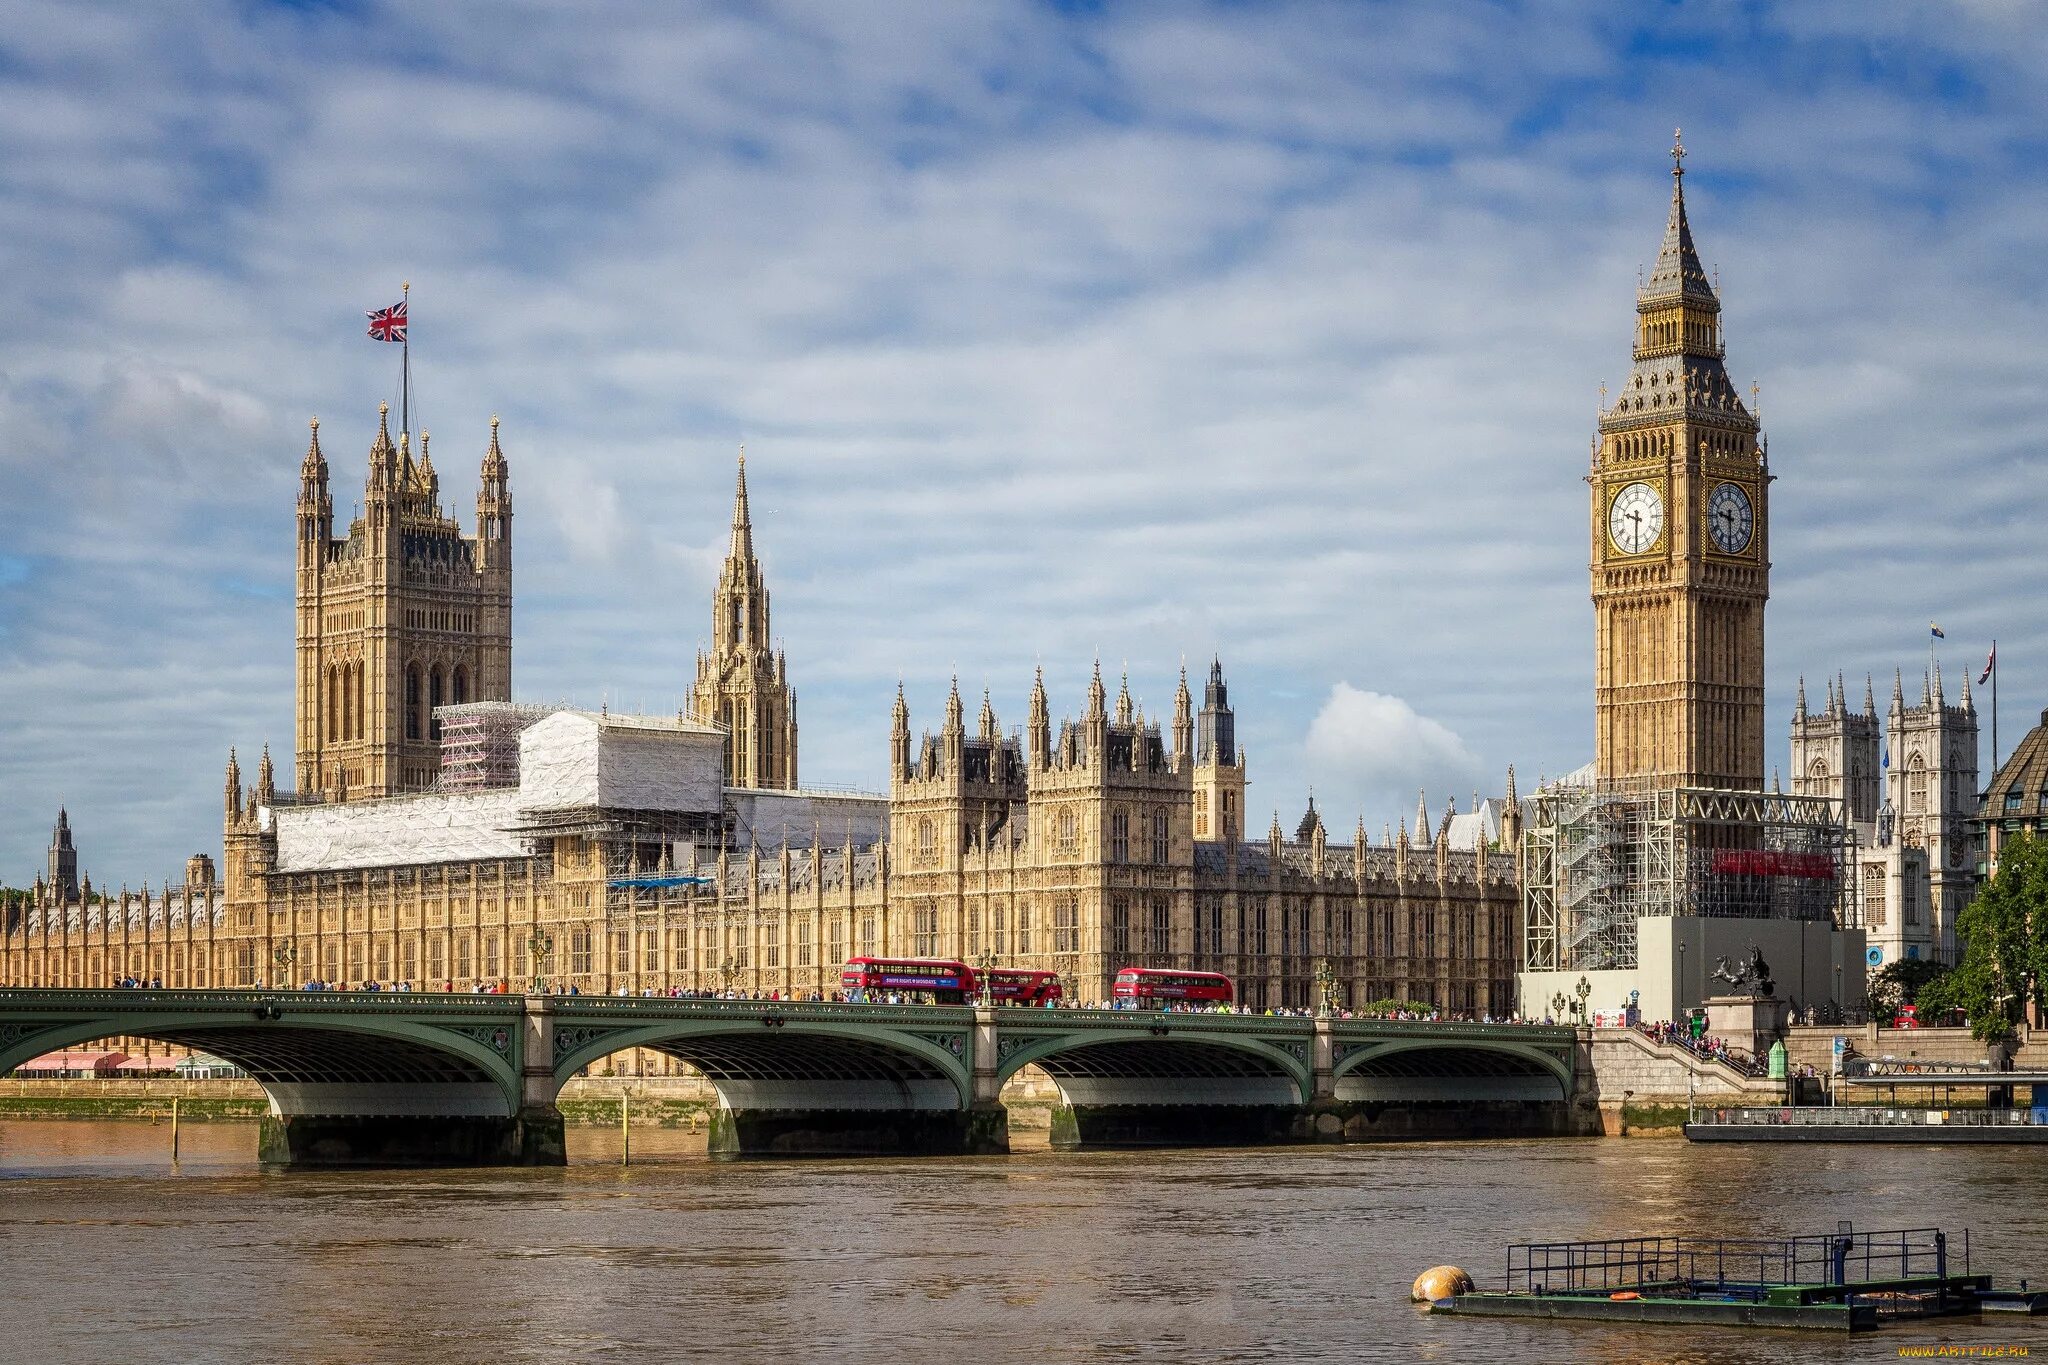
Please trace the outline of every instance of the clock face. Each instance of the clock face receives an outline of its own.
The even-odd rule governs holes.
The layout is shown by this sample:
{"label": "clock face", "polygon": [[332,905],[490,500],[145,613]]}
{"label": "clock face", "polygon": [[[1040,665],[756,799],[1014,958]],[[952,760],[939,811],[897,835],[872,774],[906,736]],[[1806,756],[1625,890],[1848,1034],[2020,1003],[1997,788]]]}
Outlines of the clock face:
{"label": "clock face", "polygon": [[1609,528],[1610,538],[1615,548],[1625,554],[1637,554],[1646,551],[1656,544],[1663,530],[1664,510],[1663,501],[1658,491],[1647,483],[1633,482],[1621,489],[1610,505]]}
{"label": "clock face", "polygon": [[1724,481],[1714,489],[1709,498],[1707,512],[1709,533],[1715,546],[1724,553],[1739,554],[1749,546],[1753,529],[1753,509],[1748,495],[1739,485]]}

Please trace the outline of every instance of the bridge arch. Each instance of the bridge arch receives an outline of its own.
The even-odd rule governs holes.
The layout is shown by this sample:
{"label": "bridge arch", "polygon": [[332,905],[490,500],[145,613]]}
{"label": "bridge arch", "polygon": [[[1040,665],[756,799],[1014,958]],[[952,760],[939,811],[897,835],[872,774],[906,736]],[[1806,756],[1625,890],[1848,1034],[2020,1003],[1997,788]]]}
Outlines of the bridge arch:
{"label": "bridge arch", "polygon": [[1518,1041],[1468,1038],[1405,1038],[1355,1045],[1335,1061],[1332,1071],[1337,1097],[1342,1100],[1440,1101],[1468,1100],[1569,1101],[1574,1080],[1569,1062],[1544,1047]]}
{"label": "bridge arch", "polygon": [[11,1024],[0,1030],[0,1075],[42,1054],[109,1037],[146,1038],[219,1056],[245,1071],[264,1091],[275,1115],[509,1118],[520,1111],[517,1020],[447,1025],[332,1010],[300,1013],[288,996],[238,1009],[233,1005],[95,1011]]}
{"label": "bridge arch", "polygon": [[752,1017],[688,1019],[610,1026],[556,1019],[552,1083],[557,1092],[583,1068],[613,1053],[638,1048],[659,1052],[687,1064],[705,1076],[728,1110],[966,1110],[973,1095],[968,1031],[929,1031],[763,1013]]}
{"label": "bridge arch", "polygon": [[1312,1094],[1312,1077],[1306,1044],[1295,1044],[1298,1051],[1256,1036],[1205,1029],[1175,1027],[1154,1022],[1143,1027],[1085,1028],[1022,1039],[1002,1052],[996,1068],[998,1086],[1027,1066],[1036,1065],[1050,1076],[1068,1104],[1163,1105],[1298,1105]]}

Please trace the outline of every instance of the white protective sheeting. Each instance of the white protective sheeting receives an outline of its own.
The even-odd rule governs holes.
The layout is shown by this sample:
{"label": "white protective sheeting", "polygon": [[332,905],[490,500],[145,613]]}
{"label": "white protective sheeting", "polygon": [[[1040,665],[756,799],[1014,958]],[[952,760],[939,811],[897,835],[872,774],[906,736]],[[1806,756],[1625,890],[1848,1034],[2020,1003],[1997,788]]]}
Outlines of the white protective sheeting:
{"label": "white protective sheeting", "polygon": [[327,805],[274,807],[279,872],[291,872],[519,857],[527,853],[524,843],[510,831],[519,819],[519,793],[516,789],[467,793],[439,793]]}
{"label": "white protective sheeting", "polygon": [[862,794],[735,788],[727,788],[725,796],[735,815],[735,836],[742,849],[751,843],[768,852],[786,846],[807,850],[816,839],[828,848],[838,848],[849,839],[856,848],[864,848],[886,838],[890,805],[886,797]]}
{"label": "white protective sheeting", "polygon": [[711,813],[719,811],[724,765],[722,732],[692,722],[660,718],[598,716],[565,710],[531,726],[520,736],[520,806],[530,810],[604,808],[633,810]]}
{"label": "white protective sheeting", "polygon": [[529,726],[520,736],[520,785],[516,788],[455,791],[346,803],[264,808],[262,819],[277,835],[279,872],[295,872],[523,857],[530,851],[517,832],[529,811],[599,809],[716,814],[722,809],[723,732],[686,720],[559,711]]}

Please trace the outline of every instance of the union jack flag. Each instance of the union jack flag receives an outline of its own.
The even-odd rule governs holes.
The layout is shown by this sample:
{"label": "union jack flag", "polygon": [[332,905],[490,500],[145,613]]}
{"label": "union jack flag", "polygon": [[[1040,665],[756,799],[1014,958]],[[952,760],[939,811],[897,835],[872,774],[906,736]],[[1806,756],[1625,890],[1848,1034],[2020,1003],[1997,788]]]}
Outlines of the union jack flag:
{"label": "union jack flag", "polygon": [[385,342],[402,342],[406,341],[407,307],[405,300],[397,305],[368,313],[369,322],[368,335],[374,339]]}

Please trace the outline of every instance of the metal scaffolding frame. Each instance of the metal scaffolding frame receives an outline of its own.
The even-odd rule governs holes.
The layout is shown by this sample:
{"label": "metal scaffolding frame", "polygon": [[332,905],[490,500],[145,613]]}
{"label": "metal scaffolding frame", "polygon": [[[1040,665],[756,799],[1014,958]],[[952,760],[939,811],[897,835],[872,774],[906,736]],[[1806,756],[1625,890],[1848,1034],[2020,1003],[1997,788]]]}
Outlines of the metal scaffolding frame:
{"label": "metal scaffolding frame", "polygon": [[519,739],[523,730],[560,708],[504,702],[474,702],[436,707],[434,714],[441,727],[441,767],[439,785],[443,790],[469,790],[516,786],[519,780]]}
{"label": "metal scaffolding frame", "polygon": [[1643,917],[1682,916],[1842,922],[1853,910],[1852,880],[1856,843],[1838,798],[1654,786],[1640,778],[1584,785],[1555,784],[1536,793],[1536,818],[1525,836],[1524,969],[1534,971],[1625,969],[1637,966],[1636,922]]}

